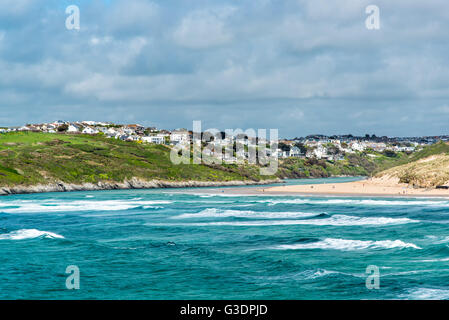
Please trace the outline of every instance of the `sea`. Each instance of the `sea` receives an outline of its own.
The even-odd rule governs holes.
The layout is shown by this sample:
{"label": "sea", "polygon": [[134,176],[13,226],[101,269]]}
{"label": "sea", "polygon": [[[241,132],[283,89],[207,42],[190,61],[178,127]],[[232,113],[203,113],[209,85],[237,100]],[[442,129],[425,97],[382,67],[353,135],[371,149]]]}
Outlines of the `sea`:
{"label": "sea", "polygon": [[[245,194],[246,186],[241,193],[217,194],[217,188],[183,189],[121,190],[0,196],[0,299],[299,299],[449,299],[449,200],[440,198],[354,197],[294,196]],[[347,178],[291,180],[287,184],[336,183],[352,180]]]}

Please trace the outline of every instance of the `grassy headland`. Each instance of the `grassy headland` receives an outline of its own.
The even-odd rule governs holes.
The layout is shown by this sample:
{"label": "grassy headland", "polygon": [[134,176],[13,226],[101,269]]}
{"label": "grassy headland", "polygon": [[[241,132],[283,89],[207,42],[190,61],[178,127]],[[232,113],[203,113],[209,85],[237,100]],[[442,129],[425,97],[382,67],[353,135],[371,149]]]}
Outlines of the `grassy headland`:
{"label": "grassy headland", "polygon": [[121,182],[134,178],[138,178],[146,181],[159,180],[178,182],[187,181],[259,181],[276,178],[272,176],[259,176],[259,168],[254,166],[220,165],[213,166],[186,164],[174,165],[170,160],[170,149],[164,145],[142,144],[112,139],[97,135],[35,133],[31,132],[18,132],[14,133],[0,134],[0,187],[27,186],[60,182],[77,184],[107,182]]}
{"label": "grassy headland", "polygon": [[[170,148],[164,145],[142,144],[107,138],[101,135],[59,134],[24,132],[0,134],[0,187],[28,186],[63,183],[80,185],[88,183],[92,184],[122,182],[136,178],[145,181],[153,181],[186,182],[190,181],[223,182],[243,181],[258,182],[279,178],[297,178],[343,176],[373,176],[384,171],[388,174],[397,176],[401,181],[420,186],[438,185],[449,179],[449,145],[442,142],[424,148],[420,151],[411,154],[401,153],[378,153],[371,151],[347,154],[343,160],[337,161],[292,158],[280,160],[277,176],[260,176],[259,166],[230,164],[220,165],[200,165],[186,164],[174,165],[170,160]],[[394,167],[398,168],[385,171]]]}

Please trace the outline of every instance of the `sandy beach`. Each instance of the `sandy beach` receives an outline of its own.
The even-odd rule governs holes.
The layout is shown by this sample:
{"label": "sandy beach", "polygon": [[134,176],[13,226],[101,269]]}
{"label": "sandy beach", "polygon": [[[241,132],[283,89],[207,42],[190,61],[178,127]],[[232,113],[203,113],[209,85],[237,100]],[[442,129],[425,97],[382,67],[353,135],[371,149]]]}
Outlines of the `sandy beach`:
{"label": "sandy beach", "polygon": [[259,192],[267,194],[305,194],[328,195],[368,196],[408,196],[417,197],[421,196],[442,197],[449,197],[449,190],[441,189],[436,189],[414,188],[406,184],[402,184],[395,178],[384,177],[380,178],[372,178],[354,182],[305,185],[299,185],[279,186],[262,189],[258,189]]}
{"label": "sandy beach", "polygon": [[[297,185],[271,186],[227,188],[200,188],[188,191],[188,193],[203,194],[240,195],[272,195],[283,196],[287,195],[320,196],[377,197],[432,197],[449,198],[449,190],[439,189],[414,188],[407,185],[398,183],[397,179],[384,177],[382,178],[373,178],[352,182],[332,183]],[[183,191],[179,190],[174,192],[186,193]]]}

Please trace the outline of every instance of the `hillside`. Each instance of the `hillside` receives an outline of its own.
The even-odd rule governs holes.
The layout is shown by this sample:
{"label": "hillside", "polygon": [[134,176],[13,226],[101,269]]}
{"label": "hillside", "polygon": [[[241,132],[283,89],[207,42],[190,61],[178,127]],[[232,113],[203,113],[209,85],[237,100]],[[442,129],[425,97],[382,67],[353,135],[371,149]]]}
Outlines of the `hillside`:
{"label": "hillside", "polygon": [[425,188],[432,188],[438,186],[447,185],[449,182],[449,155],[445,154],[433,155],[426,158],[392,168],[377,174],[376,177],[385,177],[395,179],[400,183],[405,183],[411,186]]}
{"label": "hillside", "polygon": [[81,184],[85,183],[96,184],[104,182],[121,182],[137,178],[143,181],[160,180],[177,182],[190,181],[225,182],[240,181],[256,182],[275,178],[268,176],[259,176],[259,167],[230,165],[209,167],[204,165],[173,165],[170,160],[170,149],[162,145],[141,144],[105,138],[101,136],[35,133],[16,133],[0,134],[0,187],[29,186],[40,184],[66,183]]}
{"label": "hillside", "polygon": [[277,175],[282,178],[321,178],[335,176],[370,176],[375,173],[394,166],[401,163],[410,161],[408,156],[401,153],[390,157],[380,153],[370,152],[372,153],[361,153],[347,154],[344,160],[336,161],[330,161],[313,159],[304,159],[292,158],[280,160],[279,169]]}
{"label": "hillside", "polygon": [[[249,165],[173,165],[169,159],[170,149],[164,145],[142,144],[106,138],[100,135],[82,135],[35,133],[18,132],[14,133],[0,134],[0,189],[8,187],[44,185],[49,184],[91,184],[96,185],[109,184],[109,188],[114,188],[114,183],[126,183],[117,187],[126,187],[127,181],[134,181],[134,185],[150,181],[164,181],[171,183],[196,181],[197,182],[218,183],[243,181],[248,183],[257,183],[277,178],[271,176],[260,176],[258,167]],[[326,177],[343,175],[354,176],[390,176],[408,184],[423,187],[429,187],[443,184],[449,181],[449,145],[441,142],[424,148],[420,151],[409,155],[402,153],[391,156],[377,153],[360,153],[347,155],[344,160],[334,162],[322,160],[293,158],[280,160],[277,177],[286,178]]]}
{"label": "hillside", "polygon": [[432,188],[438,186],[447,185],[449,182],[449,145],[445,143],[441,142],[431,146],[430,146],[415,154],[410,158],[410,162],[405,164],[400,164],[394,167],[376,174],[375,178],[388,178],[396,180],[400,183],[405,183],[411,186],[423,188]]}

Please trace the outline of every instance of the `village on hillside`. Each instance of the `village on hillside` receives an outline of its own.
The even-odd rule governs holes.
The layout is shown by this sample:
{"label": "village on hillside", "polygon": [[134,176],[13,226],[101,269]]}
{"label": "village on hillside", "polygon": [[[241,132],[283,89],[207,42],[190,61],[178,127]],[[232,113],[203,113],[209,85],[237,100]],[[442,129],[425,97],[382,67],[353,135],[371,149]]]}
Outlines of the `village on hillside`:
{"label": "village on hillside", "polygon": [[[277,150],[270,154],[282,159],[289,158],[314,158],[332,161],[343,160],[346,154],[365,152],[370,156],[376,157],[372,153],[396,153],[401,152],[412,153],[427,145],[433,144],[439,141],[449,141],[449,136],[416,137],[400,138],[379,137],[367,134],[363,137],[349,135],[332,136],[320,135],[312,135],[305,137],[279,140]],[[88,121],[72,122],[58,120],[54,122],[39,124],[29,124],[18,127],[6,127],[0,128],[0,134],[12,132],[36,132],[60,134],[76,134],[103,135],[108,138],[140,143],[161,144],[170,146],[191,144],[193,132],[186,129],[167,130],[154,127],[147,127],[137,124],[130,124],[124,125],[107,122]],[[257,141],[269,145],[269,141],[260,140],[260,138],[249,137],[241,134],[228,137],[223,131],[222,139],[208,142],[216,145],[219,144],[223,147],[243,141],[244,146]],[[248,154],[247,148],[239,151],[243,154],[236,155],[244,158]]]}

